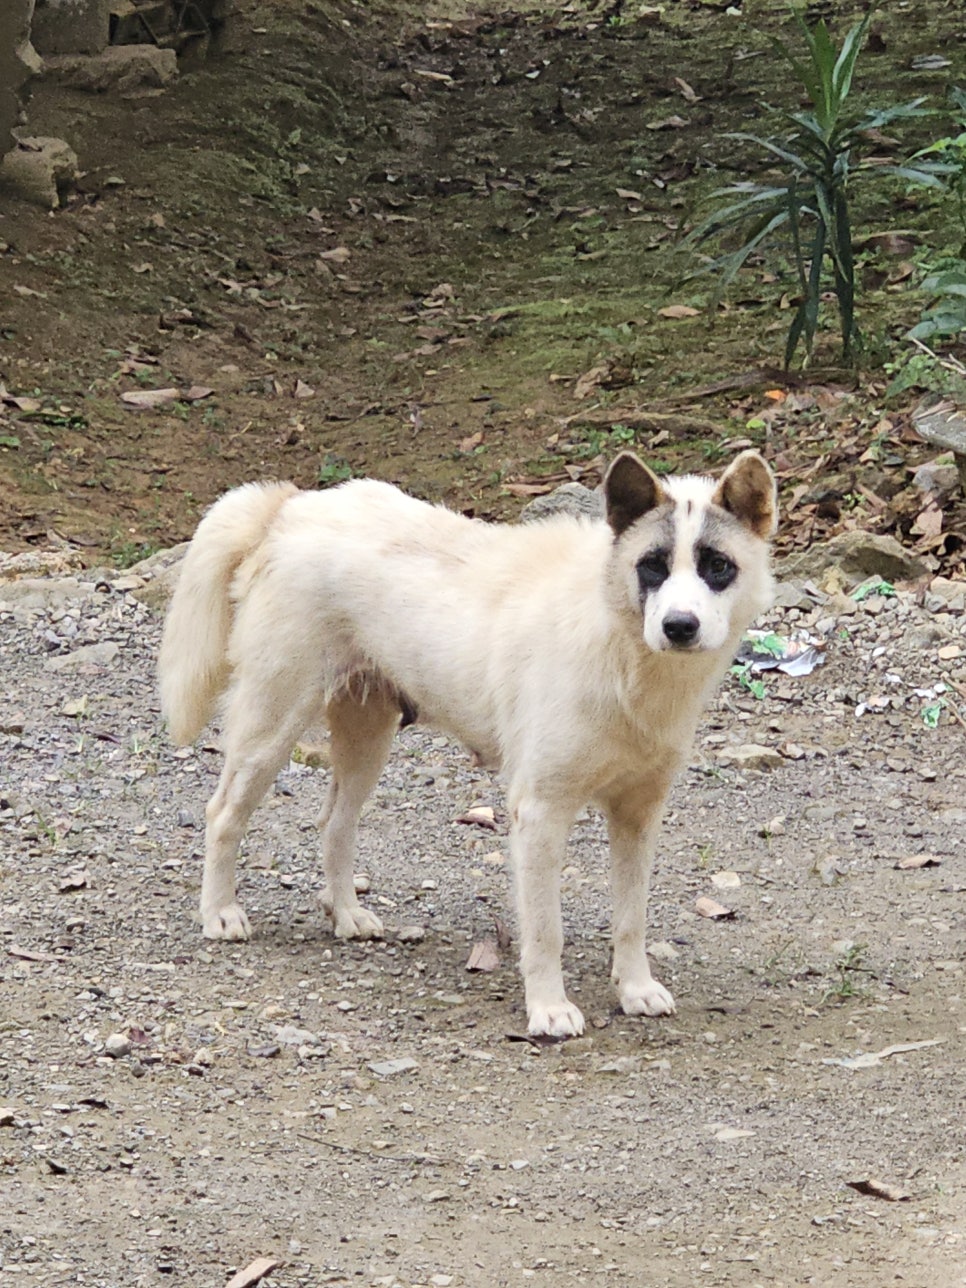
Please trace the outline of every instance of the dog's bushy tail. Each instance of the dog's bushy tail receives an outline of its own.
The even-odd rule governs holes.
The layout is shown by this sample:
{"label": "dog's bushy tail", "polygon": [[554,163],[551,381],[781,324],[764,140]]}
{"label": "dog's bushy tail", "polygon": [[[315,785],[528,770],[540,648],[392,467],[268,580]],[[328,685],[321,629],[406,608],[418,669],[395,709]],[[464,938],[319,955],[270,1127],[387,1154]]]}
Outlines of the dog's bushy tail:
{"label": "dog's bushy tail", "polygon": [[162,711],[173,740],[180,746],[193,742],[211,717],[215,701],[227,685],[230,669],[226,650],[231,623],[231,583],[242,561],[260,545],[282,504],[299,490],[292,484],[247,484],[224,495],[204,516],[187,551],[166,619],[160,652],[159,671]]}

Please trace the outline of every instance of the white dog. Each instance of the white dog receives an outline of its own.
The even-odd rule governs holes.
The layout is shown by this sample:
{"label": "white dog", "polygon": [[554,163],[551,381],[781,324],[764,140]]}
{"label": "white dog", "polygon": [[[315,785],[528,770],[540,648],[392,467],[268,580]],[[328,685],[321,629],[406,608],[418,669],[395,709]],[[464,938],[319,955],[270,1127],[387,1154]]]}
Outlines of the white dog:
{"label": "white dog", "polygon": [[604,811],[609,831],[614,909],[612,977],[624,1012],[652,1016],[674,1013],[673,997],[651,974],[644,943],[649,872],[664,801],[688,752],[698,718],[750,621],[771,602],[767,543],[776,521],[775,481],[760,455],[745,451],[717,482],[699,475],[661,480],[629,452],[618,456],[604,480],[605,522],[560,515],[521,525],[486,524],[419,501],[384,483],[360,479],[322,492],[301,492],[289,484],[250,484],[227,493],[202,520],[187,555],[166,623],[160,658],[162,708],[177,743],[195,740],[224,692],[224,770],[209,806],[201,907],[204,935],[214,939],[248,939],[251,929],[234,891],[236,854],[247,820],[307,726],[323,718],[330,732],[332,775],[320,822],[327,889],[323,901],[338,937],[379,937],[383,925],[357,899],[353,881],[358,817],[385,764],[399,722],[422,721],[454,735],[506,778],[529,1032],[561,1038],[582,1033],[584,1020],[564,990],[559,882],[568,832],[578,810],[591,800]]}

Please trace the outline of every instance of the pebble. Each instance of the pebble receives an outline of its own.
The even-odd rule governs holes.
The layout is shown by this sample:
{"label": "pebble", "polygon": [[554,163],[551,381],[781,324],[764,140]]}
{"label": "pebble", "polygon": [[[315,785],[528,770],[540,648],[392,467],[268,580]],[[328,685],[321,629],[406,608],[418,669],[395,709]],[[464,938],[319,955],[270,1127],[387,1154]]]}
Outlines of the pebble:
{"label": "pebble", "polygon": [[119,1059],[128,1056],[132,1049],[132,1043],[126,1035],[118,1033],[110,1034],[104,1044],[104,1053],[115,1059]]}

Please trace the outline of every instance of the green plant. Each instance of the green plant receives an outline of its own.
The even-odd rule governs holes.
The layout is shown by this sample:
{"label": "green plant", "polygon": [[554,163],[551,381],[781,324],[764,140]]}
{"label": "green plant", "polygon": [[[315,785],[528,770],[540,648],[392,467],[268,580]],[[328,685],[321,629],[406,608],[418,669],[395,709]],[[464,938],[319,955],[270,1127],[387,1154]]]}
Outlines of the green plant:
{"label": "green plant", "polygon": [[[938,394],[952,397],[958,402],[966,401],[966,366],[950,355],[941,356],[925,345],[919,337],[908,335],[915,348],[898,355],[893,361],[884,364],[884,370],[892,377],[885,391],[886,400],[894,400],[910,389],[923,389]],[[964,310],[963,325],[966,325],[966,310]]]}
{"label": "green plant", "polygon": [[939,271],[931,273],[922,280],[921,288],[933,301],[923,312],[921,321],[907,333],[907,339],[925,341],[940,337],[954,337],[966,328],[966,262],[958,260]]}
{"label": "green plant", "polygon": [[331,453],[327,453],[320,464],[318,474],[318,482],[320,486],[324,487],[336,484],[352,478],[353,472],[351,465],[342,458]]}
{"label": "green plant", "polygon": [[860,985],[858,976],[871,974],[870,968],[864,964],[864,956],[868,945],[860,943],[854,943],[847,946],[832,966],[837,973],[837,978],[826,990],[821,999],[823,1003],[833,1000],[842,1001],[860,995],[865,991]]}
{"label": "green plant", "polygon": [[742,663],[736,663],[730,668],[730,672],[737,680],[740,686],[748,691],[755,699],[762,700],[766,695],[766,687],[764,681],[753,674],[751,661]]}
{"label": "green plant", "polygon": [[913,155],[911,160],[919,163],[931,172],[943,178],[945,187],[954,199],[964,241],[959,252],[960,256],[966,255],[966,91],[953,85],[948,92],[954,109],[953,116],[956,133],[942,137]]}
{"label": "green plant", "polygon": [[854,360],[860,339],[855,314],[856,281],[848,184],[855,176],[890,174],[941,187],[941,181],[930,166],[895,165],[860,157],[861,148],[869,146],[865,131],[880,130],[902,118],[922,115],[921,99],[875,111],[853,110],[849,101],[856,62],[873,13],[850,28],[839,50],[834,46],[823,19],[811,27],[799,13],[795,18],[806,43],[806,58],[800,58],[777,39],[773,43],[811,99],[812,111],[782,112],[795,131],[778,140],[737,132],[724,137],[754,144],[782,163],[786,174],[776,183],[739,182],[712,195],[728,201],[692,230],[683,244],[692,249],[737,231],[744,238],[738,249],[729,249],[691,274],[720,272],[715,298],[720,298],[751,254],[768,242],[779,241],[790,249],[800,294],[786,337],[784,361],[788,368],[800,343],[804,346],[806,364],[811,356],[828,267],[840,320],[844,359]]}

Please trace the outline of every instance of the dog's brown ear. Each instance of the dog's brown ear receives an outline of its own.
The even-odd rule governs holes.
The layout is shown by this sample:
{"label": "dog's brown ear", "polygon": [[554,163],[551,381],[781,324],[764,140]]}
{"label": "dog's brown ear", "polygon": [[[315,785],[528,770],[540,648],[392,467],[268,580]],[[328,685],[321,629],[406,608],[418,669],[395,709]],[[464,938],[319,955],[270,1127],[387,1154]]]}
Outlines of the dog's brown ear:
{"label": "dog's brown ear", "polygon": [[632,524],[649,511],[667,500],[667,496],[657,476],[631,452],[622,452],[612,463],[605,477],[603,488],[607,521],[617,538]]}
{"label": "dog's brown ear", "polygon": [[760,538],[766,539],[774,533],[777,523],[777,496],[775,480],[770,468],[757,452],[749,450],[738,455],[721,477],[712,500],[731,514]]}

